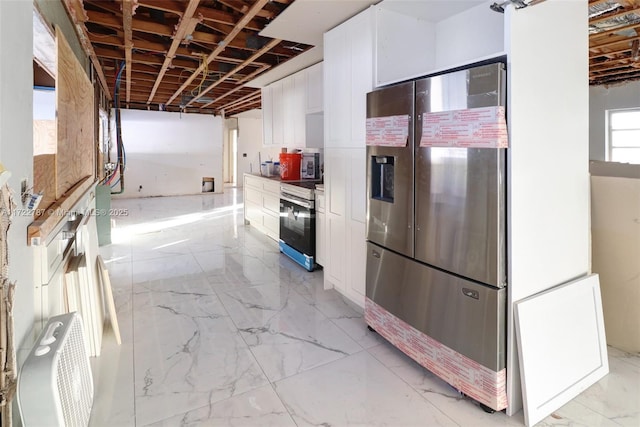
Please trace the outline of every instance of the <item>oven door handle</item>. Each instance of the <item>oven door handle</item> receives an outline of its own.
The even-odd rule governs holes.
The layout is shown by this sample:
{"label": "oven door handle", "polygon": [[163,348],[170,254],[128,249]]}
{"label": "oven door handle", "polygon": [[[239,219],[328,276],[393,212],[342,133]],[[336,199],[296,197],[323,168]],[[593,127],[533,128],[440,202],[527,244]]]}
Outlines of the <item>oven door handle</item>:
{"label": "oven door handle", "polygon": [[301,206],[308,209],[312,209],[313,207],[311,202],[309,201],[304,201],[285,196],[285,195],[280,194],[280,199],[287,201],[296,205]]}

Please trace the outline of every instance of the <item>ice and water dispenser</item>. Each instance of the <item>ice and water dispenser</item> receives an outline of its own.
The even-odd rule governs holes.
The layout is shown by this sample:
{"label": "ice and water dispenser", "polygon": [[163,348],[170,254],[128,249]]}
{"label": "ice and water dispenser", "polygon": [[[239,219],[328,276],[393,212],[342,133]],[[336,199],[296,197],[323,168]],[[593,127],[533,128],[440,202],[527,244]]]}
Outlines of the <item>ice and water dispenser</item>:
{"label": "ice and water dispenser", "polygon": [[370,188],[372,193],[371,198],[382,201],[393,203],[394,199],[394,170],[395,160],[394,156],[382,155],[373,155],[370,160],[371,164]]}

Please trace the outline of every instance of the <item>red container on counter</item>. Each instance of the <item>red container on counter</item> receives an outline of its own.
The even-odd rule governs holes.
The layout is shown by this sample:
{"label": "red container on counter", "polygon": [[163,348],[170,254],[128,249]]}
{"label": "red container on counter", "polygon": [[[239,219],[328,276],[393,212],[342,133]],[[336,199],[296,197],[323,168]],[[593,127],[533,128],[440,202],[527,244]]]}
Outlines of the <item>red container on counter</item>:
{"label": "red container on counter", "polygon": [[281,180],[300,180],[302,153],[280,153],[279,157],[280,163],[280,172]]}

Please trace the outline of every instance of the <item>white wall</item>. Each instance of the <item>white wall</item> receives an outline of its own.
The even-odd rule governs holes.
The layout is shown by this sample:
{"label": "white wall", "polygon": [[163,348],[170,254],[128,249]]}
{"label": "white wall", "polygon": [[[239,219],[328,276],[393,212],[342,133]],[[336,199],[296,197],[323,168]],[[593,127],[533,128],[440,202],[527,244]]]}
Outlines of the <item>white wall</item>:
{"label": "white wall", "polygon": [[[32,24],[32,2],[24,1],[0,1],[0,50],[3,60],[0,61],[0,162],[13,174],[8,182],[14,193],[14,199],[19,209],[23,207],[20,201],[20,181],[25,178],[33,184],[33,113]],[[32,251],[27,245],[27,226],[32,222],[33,216],[17,215],[13,216],[8,235],[9,257],[9,279],[17,284],[14,305],[15,333],[15,342],[19,347],[30,348],[34,341],[30,333],[34,319],[34,291]]]}
{"label": "white wall", "polygon": [[259,173],[260,169],[260,160],[264,161],[267,160],[279,161],[280,146],[263,146],[262,114],[260,110],[251,110],[234,116],[238,118],[238,185],[242,185],[242,177],[244,173]]}
{"label": "white wall", "polygon": [[606,160],[605,156],[606,150],[606,111],[612,109],[636,108],[640,107],[640,81],[635,81],[612,87],[598,86],[590,87],[589,92],[589,158],[592,160]]}
{"label": "white wall", "polygon": [[197,194],[202,192],[202,177],[215,177],[215,193],[221,193],[223,189],[222,167],[223,163],[223,120],[220,116],[154,111],[132,110],[122,110],[122,137],[126,154],[125,191],[121,197],[141,197]]}

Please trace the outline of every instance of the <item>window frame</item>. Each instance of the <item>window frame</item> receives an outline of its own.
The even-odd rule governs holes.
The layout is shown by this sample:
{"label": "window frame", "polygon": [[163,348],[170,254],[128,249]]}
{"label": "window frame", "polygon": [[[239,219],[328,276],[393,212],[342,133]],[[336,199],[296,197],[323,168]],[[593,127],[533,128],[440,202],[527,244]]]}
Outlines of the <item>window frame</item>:
{"label": "window frame", "polygon": [[[613,132],[617,130],[631,130],[640,132],[640,119],[638,120],[639,126],[631,129],[613,129],[612,122],[612,116],[618,113],[636,112],[640,117],[640,107],[636,107],[634,108],[613,109],[607,110],[606,121],[606,154],[605,159],[608,161],[613,162],[613,150],[616,148],[630,148],[640,150],[640,138],[637,145],[629,146],[614,146],[613,141]],[[631,163],[631,160],[621,160],[624,162]],[[632,163],[636,165],[640,163]]]}

